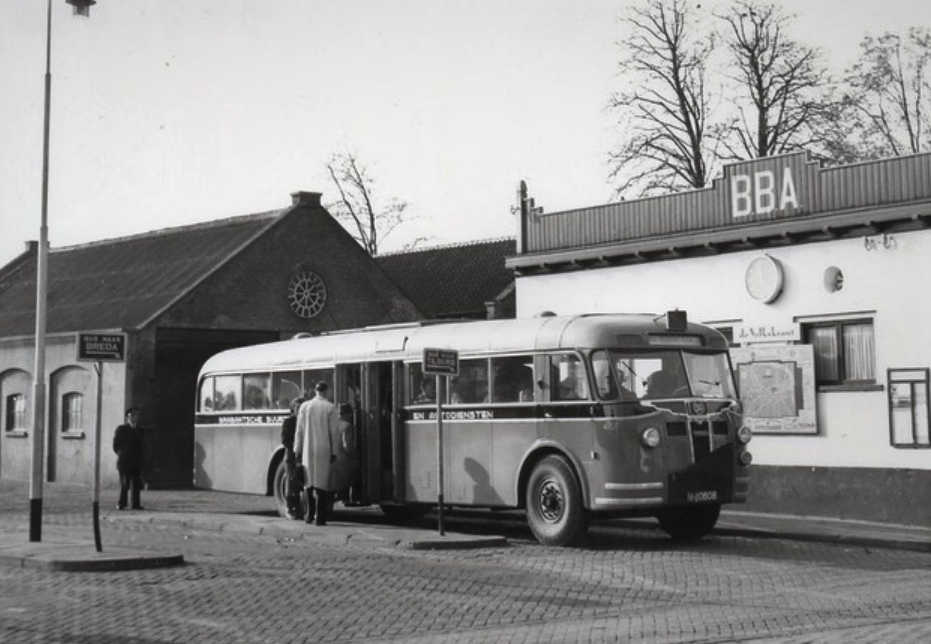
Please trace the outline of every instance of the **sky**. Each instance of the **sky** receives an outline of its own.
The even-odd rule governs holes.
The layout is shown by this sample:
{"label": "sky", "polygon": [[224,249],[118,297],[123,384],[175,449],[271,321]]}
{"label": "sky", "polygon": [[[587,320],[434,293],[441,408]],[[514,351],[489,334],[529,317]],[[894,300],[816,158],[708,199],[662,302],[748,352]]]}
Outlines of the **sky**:
{"label": "sky", "polygon": [[[375,197],[407,202],[408,221],[382,241],[381,251],[397,250],[419,236],[436,245],[515,235],[518,181],[526,180],[537,205],[550,212],[609,202],[612,192],[608,178],[607,153],[617,142],[613,115],[605,108],[611,93],[623,88],[617,69],[625,0],[98,0],[88,18],[73,17],[65,0],[53,0],[49,212],[49,238],[55,248],[287,207],[295,190],[322,192],[324,204],[336,197],[324,166],[334,153],[354,151],[375,179]],[[0,0],[0,266],[9,262],[40,236],[46,5],[43,0]],[[797,16],[795,37],[823,49],[829,62],[839,68],[854,59],[863,34],[931,24],[931,3],[926,0],[783,0],[782,5]],[[721,4],[720,0],[703,0],[696,6],[708,13]]]}

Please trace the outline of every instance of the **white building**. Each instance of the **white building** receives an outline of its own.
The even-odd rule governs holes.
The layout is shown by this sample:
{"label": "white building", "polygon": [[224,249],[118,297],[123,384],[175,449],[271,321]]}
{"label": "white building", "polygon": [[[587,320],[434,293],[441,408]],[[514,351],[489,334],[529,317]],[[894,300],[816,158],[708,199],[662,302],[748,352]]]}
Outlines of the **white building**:
{"label": "white building", "polygon": [[550,214],[523,207],[516,255],[507,264],[516,271],[517,317],[548,310],[560,313],[687,309],[690,319],[715,325],[733,340],[732,354],[747,415],[754,432],[751,500],[746,509],[794,514],[811,514],[931,526],[931,441],[929,437],[929,374],[931,351],[931,155],[925,154],[824,169],[800,153],[729,165],[711,188]]}

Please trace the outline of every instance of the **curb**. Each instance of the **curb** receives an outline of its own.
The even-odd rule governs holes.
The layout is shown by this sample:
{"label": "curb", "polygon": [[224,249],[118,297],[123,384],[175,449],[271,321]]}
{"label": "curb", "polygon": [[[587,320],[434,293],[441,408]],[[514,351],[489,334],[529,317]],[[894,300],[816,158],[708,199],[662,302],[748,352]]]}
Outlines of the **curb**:
{"label": "curb", "polygon": [[42,542],[9,547],[0,549],[0,565],[16,568],[51,571],[74,572],[108,572],[171,567],[184,565],[183,555],[178,554],[148,553],[133,549],[121,548],[107,549],[103,552],[97,552],[93,545],[68,543]]}

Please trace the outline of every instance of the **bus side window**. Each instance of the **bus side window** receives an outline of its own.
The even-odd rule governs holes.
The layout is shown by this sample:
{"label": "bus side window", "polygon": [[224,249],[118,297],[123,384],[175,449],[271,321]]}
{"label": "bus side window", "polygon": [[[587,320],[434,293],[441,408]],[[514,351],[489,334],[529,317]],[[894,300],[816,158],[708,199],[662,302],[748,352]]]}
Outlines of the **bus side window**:
{"label": "bus side window", "polygon": [[198,398],[199,402],[199,412],[210,412],[214,411],[214,377],[205,377],[201,384],[200,394]]}
{"label": "bus side window", "polygon": [[408,394],[407,399],[409,404],[419,405],[420,404],[436,404],[436,384],[434,376],[424,376],[421,363],[411,363],[407,365],[408,375]]}
{"label": "bus side window", "polygon": [[317,383],[322,381],[327,383],[330,387],[332,392],[335,388],[334,375],[334,370],[327,368],[319,369],[305,370],[303,373],[303,381],[304,397],[309,400],[315,397],[315,387]]}
{"label": "bus side window", "polygon": [[240,400],[241,395],[242,379],[239,375],[234,376],[216,376],[215,384],[214,411],[237,411],[241,409]]}
{"label": "bus side window", "polygon": [[563,401],[583,400],[588,398],[588,387],[585,372],[580,358],[573,354],[561,354],[551,356],[551,394],[552,400]]}
{"label": "bus side window", "polygon": [[291,372],[277,372],[272,375],[272,389],[275,402],[275,408],[280,409],[289,409],[292,401],[302,396],[301,375],[299,371]]}
{"label": "bus side window", "polygon": [[592,352],[591,360],[595,383],[596,390],[600,398],[610,400],[617,398],[618,394],[615,375],[607,355],[607,352],[603,350]]}
{"label": "bus side window", "polygon": [[451,380],[449,402],[453,404],[480,404],[488,402],[488,394],[489,384],[487,359],[469,359],[460,361],[459,376]]}
{"label": "bus side window", "polygon": [[271,383],[269,374],[248,374],[243,377],[244,391],[243,401],[244,403],[243,408],[247,410],[263,410],[271,408]]}
{"label": "bus side window", "polygon": [[512,356],[492,359],[493,387],[493,402],[499,403],[522,402],[533,402],[533,356]]}

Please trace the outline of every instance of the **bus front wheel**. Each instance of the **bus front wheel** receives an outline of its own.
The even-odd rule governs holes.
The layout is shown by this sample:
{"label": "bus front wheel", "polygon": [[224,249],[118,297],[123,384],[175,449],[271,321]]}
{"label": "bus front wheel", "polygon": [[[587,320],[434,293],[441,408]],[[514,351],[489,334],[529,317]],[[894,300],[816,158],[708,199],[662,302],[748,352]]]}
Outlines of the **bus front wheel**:
{"label": "bus front wheel", "polygon": [[719,517],[721,506],[714,503],[714,505],[698,505],[694,506],[665,508],[656,515],[662,529],[675,541],[698,541],[712,531]]}
{"label": "bus front wheel", "polygon": [[531,473],[526,490],[526,511],[529,527],[539,542],[545,545],[556,546],[567,546],[576,544],[586,535],[588,524],[588,517],[583,506],[581,488],[570,464],[561,456],[551,455],[544,458],[537,463]]}

